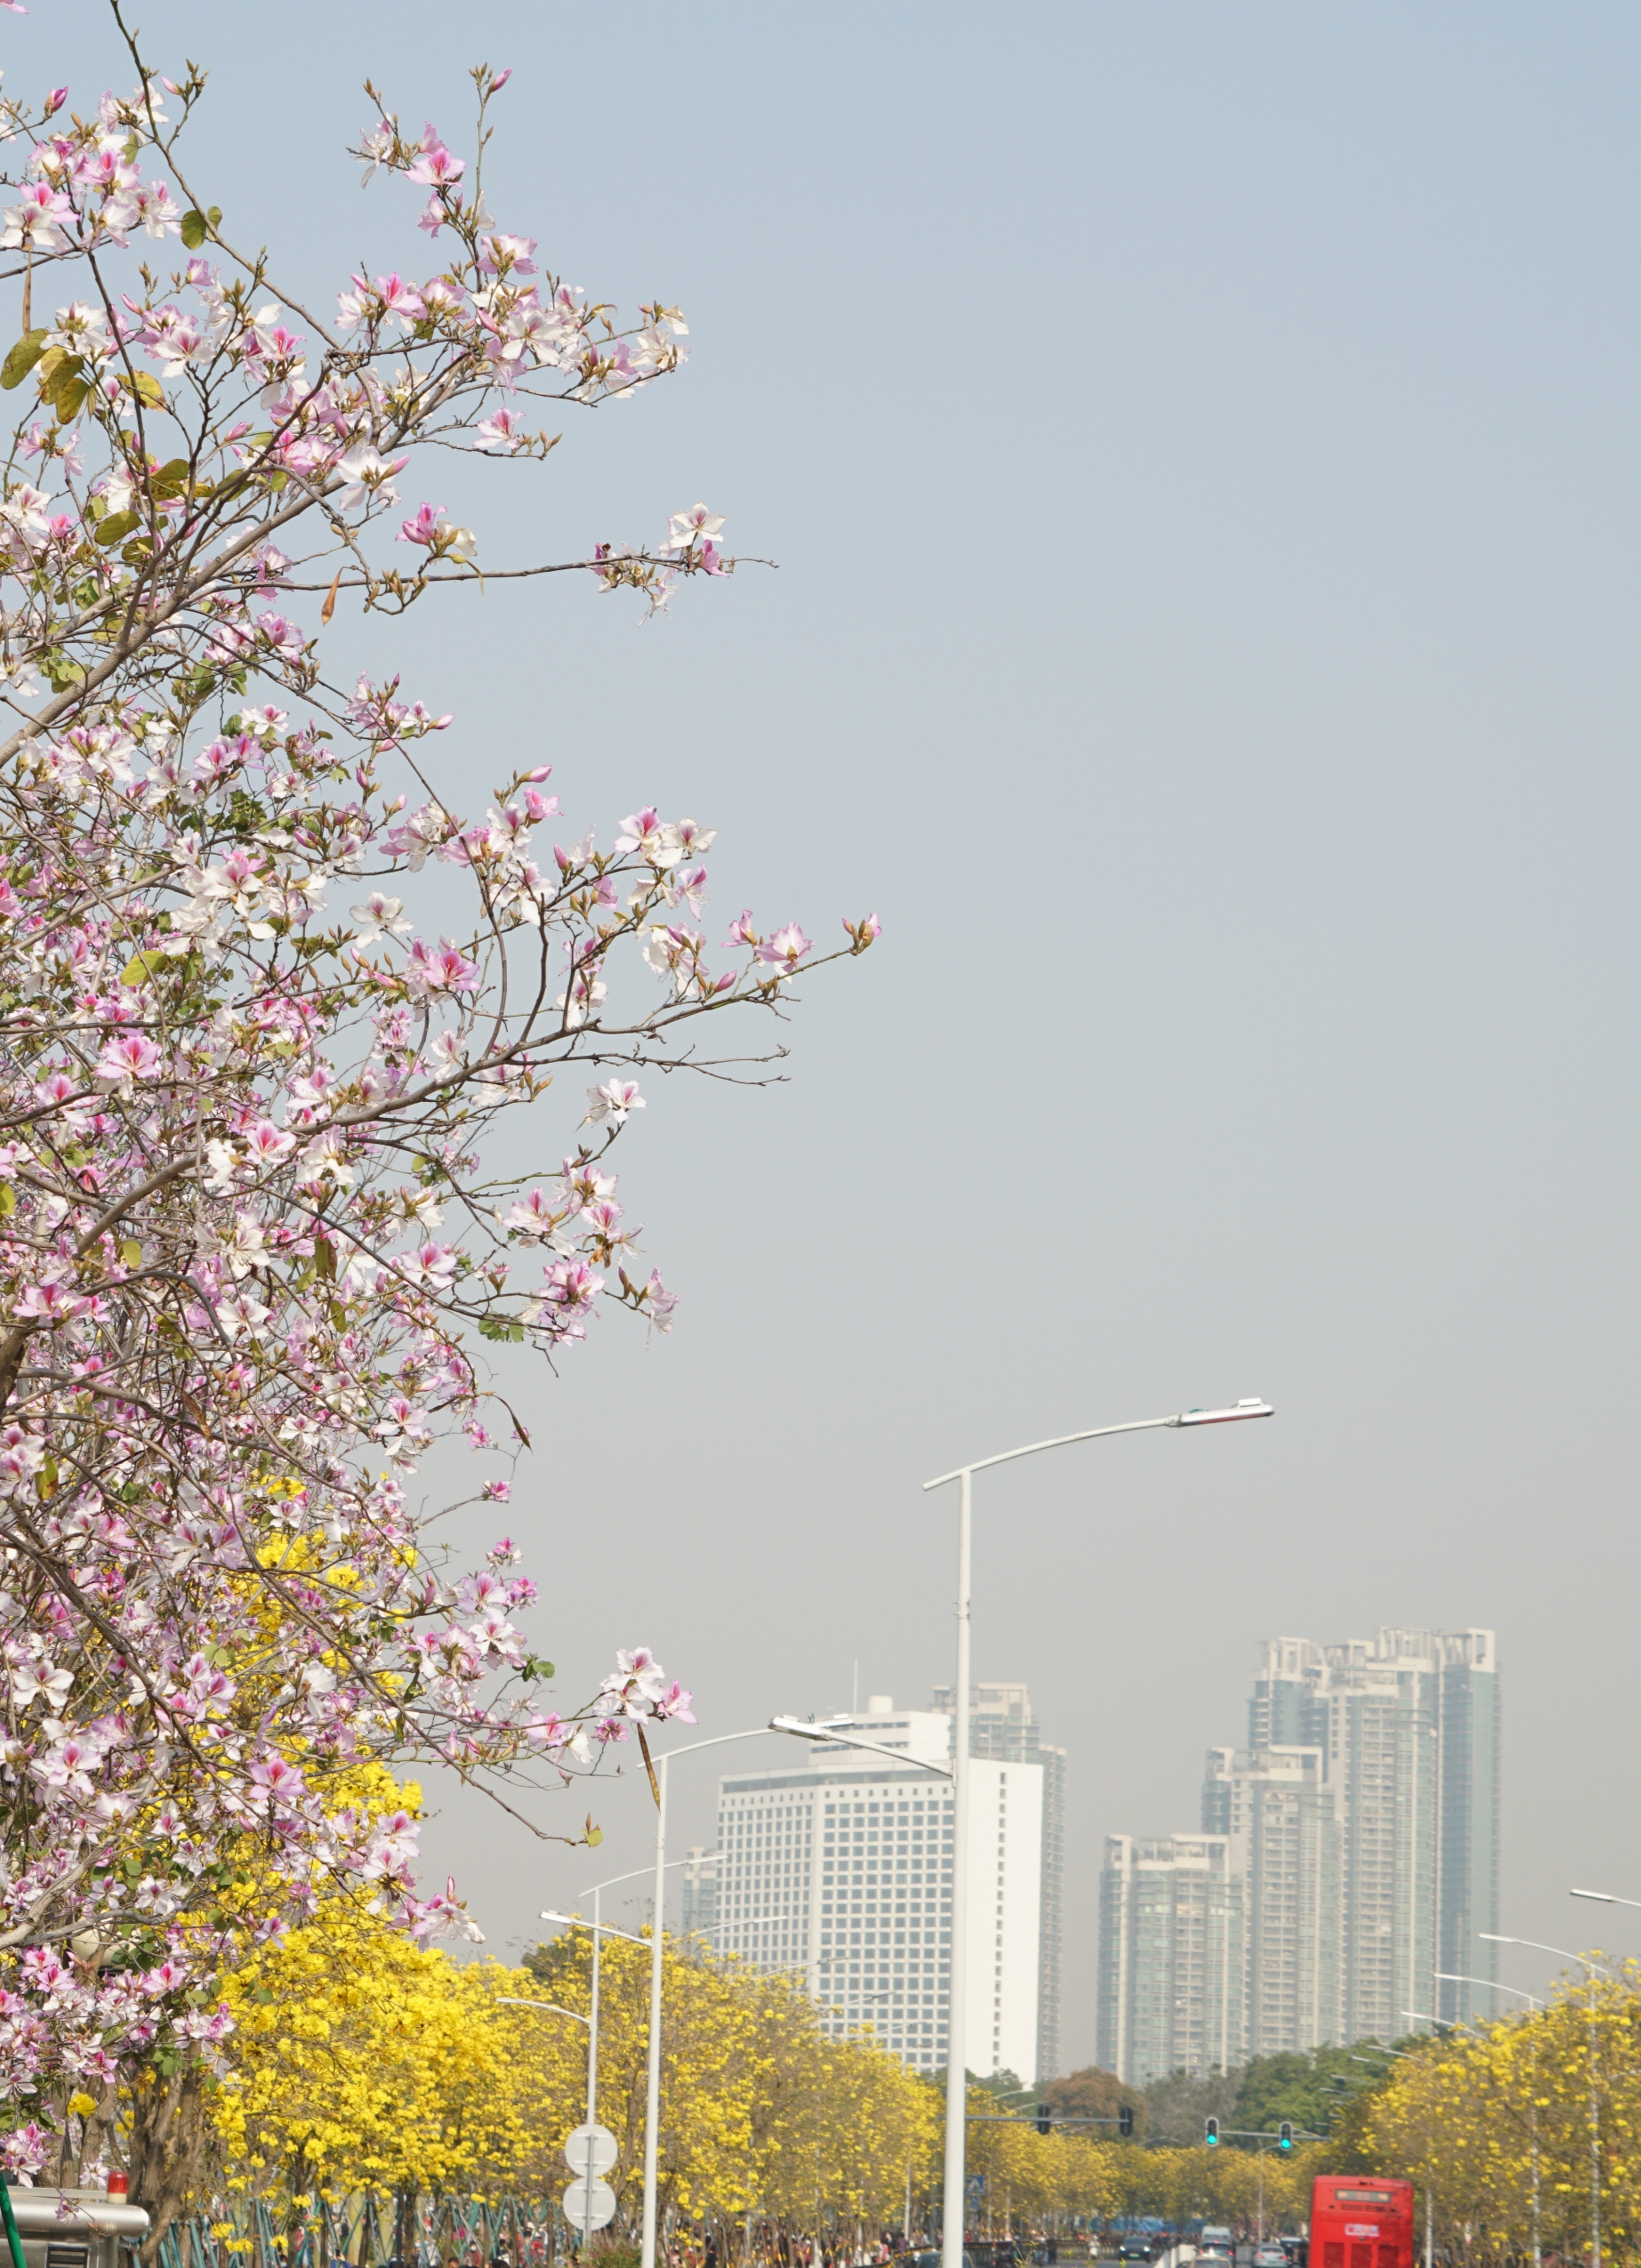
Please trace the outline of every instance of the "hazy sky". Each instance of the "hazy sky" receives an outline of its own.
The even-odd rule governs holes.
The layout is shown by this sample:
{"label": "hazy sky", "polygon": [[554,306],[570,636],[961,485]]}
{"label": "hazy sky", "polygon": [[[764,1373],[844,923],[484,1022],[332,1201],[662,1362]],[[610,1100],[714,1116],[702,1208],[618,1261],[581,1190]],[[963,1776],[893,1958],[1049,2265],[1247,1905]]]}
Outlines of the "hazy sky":
{"label": "hazy sky", "polygon": [[[683,594],[664,623],[573,583],[495,586],[398,634],[407,684],[461,720],[444,751],[451,800],[471,810],[519,751],[551,763],[573,826],[606,826],[646,799],[719,826],[712,935],[744,904],[835,939],[841,913],[881,913],[881,945],[803,989],[785,1086],[752,1094],[673,1081],[625,1145],[623,1192],[684,1303],[667,1342],[607,1321],[559,1378],[511,1371],[536,1435],[511,1522],[543,1587],[534,1637],[573,1700],[636,1637],[698,1690],[704,1733],[848,1703],[851,1682],[919,1702],[951,1672],[953,1505],[918,1484],[959,1460],[1074,1428],[1264,1393],[1275,1422],[1205,1436],[1159,1434],[1059,1452],[977,1484],[976,1674],[1024,1678],[1071,1765],[1066,2057],[1090,2060],[1099,1838],[1195,1825],[1203,1749],[1239,1738],[1253,1642],[1278,1631],[1332,1639],[1389,1623],[1496,1626],[1506,1674],[1504,1928],[1555,1943],[1641,1950],[1641,1920],[1599,1926],[1565,1897],[1573,1881],[1641,1896],[1641,1815],[1629,1799],[1635,1647],[1637,265],[1641,14],[1620,4],[661,5],[232,9],[147,0],[148,53],[213,67],[197,163],[232,236],[274,242],[303,289],[333,291],[357,261],[426,272],[412,191],[357,186],[362,76],[470,151],[466,65],[512,63],[492,157],[493,209],[597,297],[676,300],[693,325],[689,371],[631,406],[564,419],[564,446],[534,475],[454,466],[444,489],[498,566],[648,535],[697,496],[728,516],[731,545],[781,563]],[[599,1853],[543,1847],[471,1800],[449,1801],[427,1838],[505,1950],[542,1906],[643,1859],[651,1827],[640,1784],[598,1790]],[[123,84],[96,0],[41,0],[4,30],[8,91]],[[711,1836],[715,1759],[679,1765],[679,1846]],[[542,1106],[539,1157],[560,1155],[580,1091]],[[552,1832],[586,1808],[576,1792],[535,1806]]]}

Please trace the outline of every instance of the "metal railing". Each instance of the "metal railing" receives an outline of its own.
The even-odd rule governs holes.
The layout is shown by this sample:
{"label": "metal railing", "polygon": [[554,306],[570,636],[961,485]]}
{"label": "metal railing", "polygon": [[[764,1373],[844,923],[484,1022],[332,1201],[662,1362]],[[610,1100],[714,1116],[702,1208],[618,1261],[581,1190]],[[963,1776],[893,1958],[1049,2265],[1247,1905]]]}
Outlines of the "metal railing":
{"label": "metal railing", "polygon": [[554,2200],[503,2197],[495,2200],[454,2196],[365,2196],[340,2202],[276,2208],[261,2198],[237,2200],[214,2212],[201,2212],[173,2224],[158,2244],[159,2268],[440,2268],[451,2259],[484,2267],[503,2257],[515,2268],[545,2268],[575,2250],[575,2236]]}

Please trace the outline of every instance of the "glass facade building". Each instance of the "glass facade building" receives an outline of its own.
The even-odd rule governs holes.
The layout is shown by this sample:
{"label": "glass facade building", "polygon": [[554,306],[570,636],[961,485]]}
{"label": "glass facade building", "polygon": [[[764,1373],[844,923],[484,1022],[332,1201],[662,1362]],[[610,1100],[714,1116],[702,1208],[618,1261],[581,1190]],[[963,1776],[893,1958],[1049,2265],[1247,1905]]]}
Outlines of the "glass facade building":
{"label": "glass facade building", "polygon": [[1097,2042],[1098,2063],[1136,2086],[1179,2071],[1201,2078],[1243,2061],[1244,1980],[1243,1892],[1230,1863],[1229,1838],[1203,1833],[1144,1839],[1114,1835],[1106,1840],[1100,1897],[1100,1981]]}

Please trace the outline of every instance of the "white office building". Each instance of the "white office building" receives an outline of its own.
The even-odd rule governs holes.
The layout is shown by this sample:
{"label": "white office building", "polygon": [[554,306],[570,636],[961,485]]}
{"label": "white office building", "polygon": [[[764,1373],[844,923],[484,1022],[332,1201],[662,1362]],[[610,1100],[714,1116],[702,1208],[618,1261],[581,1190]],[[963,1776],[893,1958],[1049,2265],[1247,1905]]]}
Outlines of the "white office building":
{"label": "white office building", "polygon": [[[850,1729],[907,1757],[905,1765],[842,1748],[816,1747],[805,1768],[725,1777],[720,1782],[714,1942],[768,1969],[797,1971],[825,2009],[833,2036],[870,2029],[915,2069],[934,2071],[947,2063],[953,1846],[951,1781],[911,1761],[948,1762],[952,1718],[939,1711],[895,1711],[889,1696],[874,1696]],[[970,1766],[966,2067],[985,2075],[1007,2068],[1033,2079],[1037,2044],[1043,1766],[975,1758]]]}

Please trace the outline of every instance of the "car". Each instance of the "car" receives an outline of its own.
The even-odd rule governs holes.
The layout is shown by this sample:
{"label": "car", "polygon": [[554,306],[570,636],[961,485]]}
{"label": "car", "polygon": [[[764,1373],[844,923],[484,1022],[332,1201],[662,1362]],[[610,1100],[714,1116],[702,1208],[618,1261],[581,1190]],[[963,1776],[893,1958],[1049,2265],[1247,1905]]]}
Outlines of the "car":
{"label": "car", "polygon": [[1279,2243],[1272,2241],[1257,2245],[1252,2252],[1251,2268],[1288,2268],[1288,2255]]}
{"label": "car", "polygon": [[1119,2241],[1116,2257],[1122,2262],[1150,2262],[1153,2256],[1152,2240],[1143,2236],[1124,2237]]}

